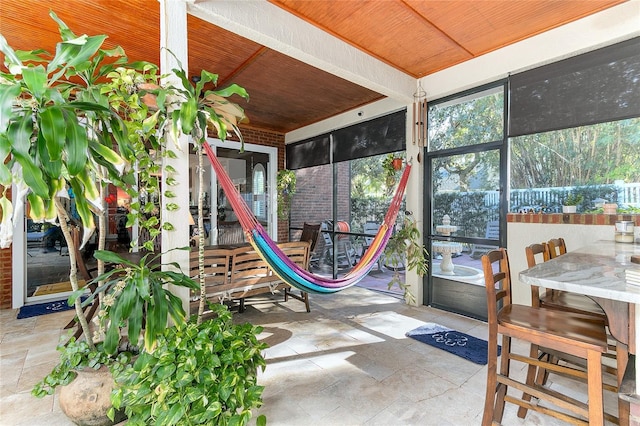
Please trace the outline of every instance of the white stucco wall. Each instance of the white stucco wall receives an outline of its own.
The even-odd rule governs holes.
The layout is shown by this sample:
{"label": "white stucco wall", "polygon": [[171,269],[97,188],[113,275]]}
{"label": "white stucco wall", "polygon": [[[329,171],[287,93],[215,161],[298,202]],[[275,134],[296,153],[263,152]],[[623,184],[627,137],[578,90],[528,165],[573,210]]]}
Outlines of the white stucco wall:
{"label": "white stucco wall", "polygon": [[518,277],[520,272],[527,268],[525,253],[525,247],[531,244],[541,242],[560,237],[564,238],[567,245],[567,250],[570,251],[599,240],[614,240],[614,225],[548,224],[515,223],[507,223],[507,247],[512,275],[514,303],[530,305],[531,299],[530,286],[521,282]]}

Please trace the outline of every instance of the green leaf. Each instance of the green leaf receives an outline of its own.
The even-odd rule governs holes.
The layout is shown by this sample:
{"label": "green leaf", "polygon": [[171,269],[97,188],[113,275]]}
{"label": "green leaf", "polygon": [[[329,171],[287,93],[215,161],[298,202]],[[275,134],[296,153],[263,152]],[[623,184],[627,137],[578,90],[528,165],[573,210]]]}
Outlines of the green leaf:
{"label": "green leaf", "polygon": [[46,217],[45,210],[45,204],[43,199],[34,193],[29,193],[27,196],[30,206],[30,211],[29,216],[35,221],[41,221]]}
{"label": "green leaf", "polygon": [[45,198],[49,198],[49,188],[43,177],[41,169],[35,165],[31,158],[16,151],[14,151],[14,156],[22,168],[23,179],[27,185],[34,193],[40,197]]}
{"label": "green leaf", "polygon": [[98,50],[106,39],[108,37],[105,35],[98,35],[96,36],[90,36],[85,39],[84,40],[78,53],[68,61],[67,65],[71,67],[77,66],[83,62],[88,61]]}
{"label": "green leaf", "polygon": [[224,88],[216,90],[212,92],[223,97],[229,97],[234,94],[240,96],[245,99],[249,100],[249,95],[247,91],[242,87],[234,83]]}
{"label": "green leaf", "polygon": [[61,108],[54,106],[49,106],[42,110],[39,116],[39,123],[40,131],[44,138],[49,153],[49,157],[53,162],[60,159],[65,140],[66,133],[65,128],[66,124],[64,118]]}
{"label": "green leaf", "polygon": [[[0,133],[5,132],[11,116],[12,109],[17,97],[21,94],[21,89],[19,84],[0,84]],[[0,42],[3,38],[0,34]]]}
{"label": "green leaf", "polygon": [[113,150],[110,148],[99,143],[95,141],[89,141],[89,147],[92,152],[92,155],[95,156],[100,157],[112,164],[120,170],[123,170],[126,163],[124,159]]}
{"label": "green leaf", "polygon": [[51,160],[46,144],[42,138],[42,134],[38,134],[37,141],[37,164],[40,164],[46,175],[50,177],[56,177],[61,175],[62,165],[62,160]]}
{"label": "green leaf", "polygon": [[161,334],[167,324],[167,319],[168,309],[163,296],[164,290],[160,284],[154,283],[152,286],[152,303],[147,306],[147,313],[146,318],[147,320],[145,332],[145,349],[151,351],[157,339],[157,335]]}
{"label": "green leaf", "polygon": [[68,172],[72,175],[78,174],[87,165],[88,147],[88,141],[85,127],[80,125],[77,121],[72,119],[67,121],[67,166]]}
{"label": "green leaf", "polygon": [[172,405],[168,412],[166,417],[164,420],[163,424],[172,425],[178,424],[178,421],[183,417],[185,413],[184,408],[181,404],[177,403]]}
{"label": "green leaf", "polygon": [[32,117],[29,113],[21,116],[15,117],[15,121],[11,122],[8,127],[7,136],[13,148],[14,153],[17,152],[25,156],[30,156],[31,141],[31,137],[33,133],[33,124]]}
{"label": "green leaf", "polygon": [[41,64],[37,66],[29,66],[23,68],[23,78],[26,85],[29,90],[33,95],[33,96],[39,103],[43,95],[47,89],[47,75],[45,69]]}
{"label": "green leaf", "polygon": [[123,264],[131,266],[135,266],[135,264],[128,261],[123,258],[116,253],[110,251],[102,250],[97,250],[93,253],[95,258],[102,261],[106,263],[115,264]]}
{"label": "green leaf", "polygon": [[197,112],[197,99],[192,97],[186,100],[188,101],[182,103],[180,111],[180,119],[182,132],[186,135],[189,135],[193,130]]}
{"label": "green leaf", "polygon": [[4,36],[0,35],[0,51],[6,56],[5,61],[8,62],[19,65],[22,65],[22,63],[18,57],[15,52],[8,44]]}

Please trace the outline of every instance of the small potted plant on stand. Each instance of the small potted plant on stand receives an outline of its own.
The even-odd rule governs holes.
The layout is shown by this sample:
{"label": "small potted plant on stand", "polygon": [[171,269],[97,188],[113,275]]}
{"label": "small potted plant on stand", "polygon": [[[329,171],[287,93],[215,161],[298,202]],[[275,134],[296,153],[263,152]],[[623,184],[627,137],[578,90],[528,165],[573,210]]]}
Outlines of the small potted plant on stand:
{"label": "small potted plant on stand", "polygon": [[[401,279],[399,272],[402,269],[414,270],[420,276],[426,275],[428,271],[428,262],[429,254],[420,240],[420,232],[410,212],[406,211],[404,215],[402,228],[396,230],[388,242],[384,251],[385,261],[385,265],[393,270],[394,274],[391,281],[387,284],[390,290],[395,284],[404,291],[404,298],[410,304],[416,301],[415,299]],[[398,268],[397,265],[404,265],[404,268]]]}
{"label": "small potted plant on stand", "polygon": [[576,213],[577,207],[583,200],[583,195],[575,192],[570,192],[565,198],[562,204],[563,213]]}

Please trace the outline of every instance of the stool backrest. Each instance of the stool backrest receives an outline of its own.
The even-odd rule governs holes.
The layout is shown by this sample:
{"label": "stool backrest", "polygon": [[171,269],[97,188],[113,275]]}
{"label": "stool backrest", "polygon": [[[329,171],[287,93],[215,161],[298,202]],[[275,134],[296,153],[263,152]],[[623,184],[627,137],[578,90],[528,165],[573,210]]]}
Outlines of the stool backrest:
{"label": "stool backrest", "polygon": [[547,242],[549,253],[549,258],[552,259],[561,255],[566,254],[567,250],[566,244],[563,238],[555,238],[551,239]]}
{"label": "stool backrest", "polygon": [[[535,243],[530,245],[525,248],[525,252],[528,266],[530,268],[536,265],[538,261],[543,262],[550,260],[548,244],[544,242],[542,243]],[[537,286],[531,285],[532,306],[536,307],[540,307],[541,289]]]}
{"label": "stool backrest", "polygon": [[507,252],[505,248],[500,248],[489,251],[481,257],[485,281],[485,286],[487,299],[488,317],[489,329],[497,327],[497,318],[498,308],[502,302],[501,310],[512,303],[510,270]]}

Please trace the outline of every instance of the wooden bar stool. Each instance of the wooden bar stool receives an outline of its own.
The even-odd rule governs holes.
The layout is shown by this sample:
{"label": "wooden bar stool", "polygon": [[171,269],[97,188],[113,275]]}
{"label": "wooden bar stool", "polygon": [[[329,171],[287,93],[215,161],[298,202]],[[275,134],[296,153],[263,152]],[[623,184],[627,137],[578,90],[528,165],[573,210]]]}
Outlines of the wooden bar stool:
{"label": "wooden bar stool", "polygon": [[547,246],[549,251],[549,258],[552,259],[556,257],[567,253],[567,247],[564,239],[560,237],[561,238],[557,238],[551,239],[547,242]]}
{"label": "wooden bar stool", "polygon": [[[511,281],[507,250],[502,248],[491,251],[482,257],[488,309],[489,338],[487,383],[485,405],[482,426],[498,424],[502,421],[505,403],[512,403],[522,408],[517,414],[523,419],[529,409],[558,418],[571,424],[603,425],[605,419],[617,422],[616,418],[605,414],[603,400],[602,355],[607,352],[607,338],[603,322],[591,316],[537,307],[512,304]],[[511,360],[528,364],[528,378],[535,376],[536,368],[542,368],[567,376],[587,381],[588,405],[569,396],[543,386],[532,381],[522,382],[511,376]],[[586,371],[568,366],[551,364],[530,354],[537,353],[540,348],[546,348],[586,360]],[[528,356],[512,352],[511,338],[531,343],[531,352]],[[498,333],[502,335],[502,350],[499,373],[497,368]],[[507,393],[509,386],[525,394],[522,399]],[[547,402],[544,406],[530,401],[531,397]]]}
{"label": "wooden bar stool", "polygon": [[[532,298],[532,306],[571,312],[592,316],[601,320],[608,326],[608,320],[604,311],[597,303],[587,296],[563,291],[553,291],[535,286],[531,286]],[[541,261],[546,261],[567,253],[567,248],[563,238],[556,238],[542,243],[535,243],[526,247],[525,251],[528,268],[533,267]],[[608,352],[602,357],[611,359],[616,365],[615,369],[609,365],[602,366],[605,371],[616,376],[617,387],[609,389],[616,392],[621,384],[626,366],[628,362],[628,347],[616,340],[608,334]],[[622,420],[620,424],[626,424],[629,407],[625,401],[619,401],[618,417]],[[547,371],[540,370],[535,382],[544,384],[547,379]],[[550,355],[547,358],[549,362],[557,362],[558,360]]]}
{"label": "wooden bar stool", "polygon": [[[598,304],[587,296],[561,291],[553,291],[542,288],[536,286],[532,286],[532,305],[535,306],[545,307],[595,316],[606,322],[607,320],[606,314]],[[561,255],[566,253],[566,244],[562,238],[558,238],[547,241],[547,243],[533,244],[525,248],[525,252],[528,266],[530,268],[534,266],[540,261],[547,261]]]}

